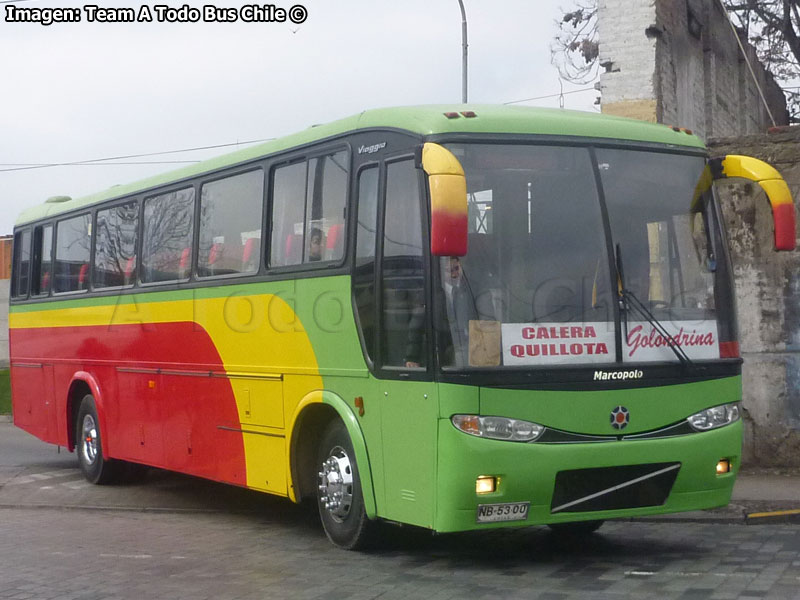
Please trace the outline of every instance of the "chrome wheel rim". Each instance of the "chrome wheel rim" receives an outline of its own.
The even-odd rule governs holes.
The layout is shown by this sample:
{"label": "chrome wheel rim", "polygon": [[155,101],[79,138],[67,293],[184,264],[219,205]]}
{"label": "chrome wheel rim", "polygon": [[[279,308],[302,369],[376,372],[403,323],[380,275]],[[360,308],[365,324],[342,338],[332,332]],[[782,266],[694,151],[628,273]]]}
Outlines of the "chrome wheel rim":
{"label": "chrome wheel rim", "polygon": [[343,447],[337,446],[331,450],[327,459],[323,461],[321,470],[318,474],[319,478],[319,495],[321,507],[337,522],[342,522],[349,514],[352,506],[353,492],[353,476],[351,462]]}
{"label": "chrome wheel rim", "polygon": [[92,465],[97,458],[98,450],[98,437],[96,424],[92,415],[88,414],[84,416],[82,427],[81,453],[84,460],[88,465]]}

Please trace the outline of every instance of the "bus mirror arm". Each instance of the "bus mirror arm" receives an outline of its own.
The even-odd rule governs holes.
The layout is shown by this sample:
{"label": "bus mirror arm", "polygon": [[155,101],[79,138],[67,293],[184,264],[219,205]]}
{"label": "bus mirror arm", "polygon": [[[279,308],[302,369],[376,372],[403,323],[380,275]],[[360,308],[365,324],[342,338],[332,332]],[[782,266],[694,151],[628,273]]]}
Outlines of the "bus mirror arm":
{"label": "bus mirror arm", "polygon": [[739,178],[758,183],[765,193],[771,205],[774,225],[774,245],[776,251],[793,250],[796,246],[796,221],[794,205],[789,187],[779,172],[767,163],[752,157],[737,155],[728,155],[709,160],[709,166],[714,180],[733,178]]}

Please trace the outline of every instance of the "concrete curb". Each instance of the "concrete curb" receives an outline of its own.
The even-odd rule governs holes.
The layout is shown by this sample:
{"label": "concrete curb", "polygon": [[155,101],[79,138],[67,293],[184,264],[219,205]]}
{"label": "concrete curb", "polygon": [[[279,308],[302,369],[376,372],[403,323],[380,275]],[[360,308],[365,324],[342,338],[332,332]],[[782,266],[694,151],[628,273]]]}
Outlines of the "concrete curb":
{"label": "concrete curb", "polygon": [[0,423],[12,423],[13,419],[11,415],[0,415]]}

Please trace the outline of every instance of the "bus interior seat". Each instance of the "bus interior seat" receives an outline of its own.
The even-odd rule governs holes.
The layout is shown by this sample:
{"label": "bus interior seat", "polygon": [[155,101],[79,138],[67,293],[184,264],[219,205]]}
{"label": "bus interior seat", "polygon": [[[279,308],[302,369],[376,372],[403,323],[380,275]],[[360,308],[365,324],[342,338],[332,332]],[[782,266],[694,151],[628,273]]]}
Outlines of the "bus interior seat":
{"label": "bus interior seat", "polygon": [[178,278],[181,279],[188,277],[191,264],[191,247],[187,247],[182,250],[179,261],[178,268]]}
{"label": "bus interior seat", "polygon": [[77,290],[82,290],[87,289],[88,281],[88,274],[89,264],[85,263],[81,265],[78,276],[78,283]]}
{"label": "bus interior seat", "polygon": [[242,272],[250,272],[258,270],[259,256],[260,242],[259,238],[254,237],[248,239],[245,243],[242,254],[241,268]]}
{"label": "bus interior seat", "polygon": [[303,234],[288,234],[286,240],[284,250],[283,260],[278,262],[277,266],[298,264],[302,262],[302,256]]}
{"label": "bus interior seat", "polygon": [[136,256],[132,255],[127,261],[124,272],[124,284],[127,285],[133,283],[133,279],[135,274],[136,260]]}
{"label": "bus interior seat", "polygon": [[344,224],[336,224],[329,227],[327,234],[326,253],[325,260],[337,260],[343,257],[344,238],[343,234]]}

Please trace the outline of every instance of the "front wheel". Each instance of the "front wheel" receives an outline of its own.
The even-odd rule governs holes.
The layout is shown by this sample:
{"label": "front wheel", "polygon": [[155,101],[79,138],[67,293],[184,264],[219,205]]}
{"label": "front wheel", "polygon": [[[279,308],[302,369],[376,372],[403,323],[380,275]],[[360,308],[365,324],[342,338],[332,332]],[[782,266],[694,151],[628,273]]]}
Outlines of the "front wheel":
{"label": "front wheel", "polygon": [[100,426],[94,399],[91,394],[87,394],[82,400],[79,408],[75,425],[75,440],[79,466],[84,476],[90,483],[103,484],[111,482],[116,477],[118,464],[114,461],[105,458],[102,449]]}
{"label": "front wheel", "polygon": [[358,470],[351,440],[343,423],[337,419],[329,424],[322,437],[317,453],[318,479],[317,501],[321,521],[326,534],[332,543],[345,549],[356,550],[365,547],[369,542],[375,525],[366,515]]}

